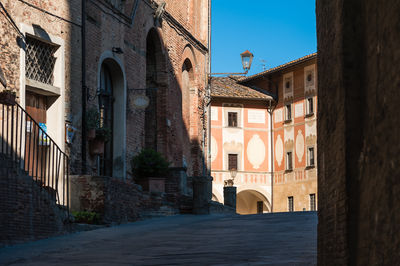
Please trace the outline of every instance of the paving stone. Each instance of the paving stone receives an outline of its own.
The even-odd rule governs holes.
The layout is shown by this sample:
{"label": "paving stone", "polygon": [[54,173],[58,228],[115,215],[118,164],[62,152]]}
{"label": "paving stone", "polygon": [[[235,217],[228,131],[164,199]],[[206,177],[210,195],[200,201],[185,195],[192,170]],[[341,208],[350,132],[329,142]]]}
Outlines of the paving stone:
{"label": "paving stone", "polygon": [[0,264],[23,265],[316,265],[317,247],[317,212],[296,212],[294,213],[281,213],[245,216],[226,214],[219,214],[195,216],[191,215],[181,215],[149,220],[91,231],[77,233],[4,248],[0,249]]}

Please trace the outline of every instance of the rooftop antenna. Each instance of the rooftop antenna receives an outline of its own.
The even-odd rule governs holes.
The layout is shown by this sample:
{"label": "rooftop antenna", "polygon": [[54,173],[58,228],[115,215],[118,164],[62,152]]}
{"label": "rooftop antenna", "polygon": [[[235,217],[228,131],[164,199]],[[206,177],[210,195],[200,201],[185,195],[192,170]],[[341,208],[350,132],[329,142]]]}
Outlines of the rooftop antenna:
{"label": "rooftop antenna", "polygon": [[263,71],[267,70],[266,69],[266,60],[260,59]]}

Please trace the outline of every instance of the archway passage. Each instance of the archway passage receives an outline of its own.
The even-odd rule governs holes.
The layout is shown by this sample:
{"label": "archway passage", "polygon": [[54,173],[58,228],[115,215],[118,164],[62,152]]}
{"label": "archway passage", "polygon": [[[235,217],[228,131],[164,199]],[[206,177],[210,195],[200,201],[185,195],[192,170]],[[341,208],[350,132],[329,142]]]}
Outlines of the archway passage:
{"label": "archway passage", "polygon": [[163,95],[165,88],[166,81],[165,80],[165,59],[163,58],[162,47],[162,43],[156,29],[152,28],[148,33],[146,41],[146,96],[150,99],[149,105],[146,109],[145,114],[145,148],[152,149],[157,151],[161,151],[158,143],[160,139],[159,133],[163,133],[161,126],[165,120],[162,116],[166,116],[162,109],[165,104],[163,102]]}
{"label": "archway passage", "polygon": [[254,190],[244,190],[246,191],[242,191],[237,194],[237,213],[244,215],[249,214],[259,214],[267,212],[270,212],[270,204],[266,197],[262,194],[261,193]]}

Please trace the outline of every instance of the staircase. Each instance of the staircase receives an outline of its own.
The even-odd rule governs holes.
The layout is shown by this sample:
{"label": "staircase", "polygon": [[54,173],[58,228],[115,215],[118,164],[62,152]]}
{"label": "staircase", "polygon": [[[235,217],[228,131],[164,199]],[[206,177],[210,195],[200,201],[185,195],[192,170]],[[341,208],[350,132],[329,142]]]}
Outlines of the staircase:
{"label": "staircase", "polygon": [[63,232],[64,223],[68,222],[69,199],[68,172],[69,158],[54,141],[24,109],[16,102],[0,103],[0,245],[42,238]]}

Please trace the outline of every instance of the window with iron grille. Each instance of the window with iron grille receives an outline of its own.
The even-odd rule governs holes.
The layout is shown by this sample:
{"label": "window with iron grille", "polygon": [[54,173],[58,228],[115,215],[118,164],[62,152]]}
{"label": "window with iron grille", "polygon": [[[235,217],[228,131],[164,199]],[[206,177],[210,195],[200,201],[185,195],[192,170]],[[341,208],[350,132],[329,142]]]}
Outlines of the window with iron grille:
{"label": "window with iron grille", "polygon": [[26,57],[25,62],[26,74],[26,78],[41,82],[46,84],[53,85],[54,79],[54,69],[56,61],[56,57],[54,55],[59,46],[53,45],[35,38],[28,36],[26,38]]}
{"label": "window with iron grille", "polygon": [[294,210],[294,201],[293,196],[289,196],[288,199],[288,210],[289,212],[293,212]]}
{"label": "window with iron grille", "polygon": [[228,154],[228,170],[238,170],[238,155],[236,154]]}
{"label": "window with iron grille", "polygon": [[310,211],[315,211],[316,209],[316,207],[315,194],[310,194]]}
{"label": "window with iron grille", "polygon": [[238,127],[237,117],[237,112],[228,112],[228,126],[231,127]]}

